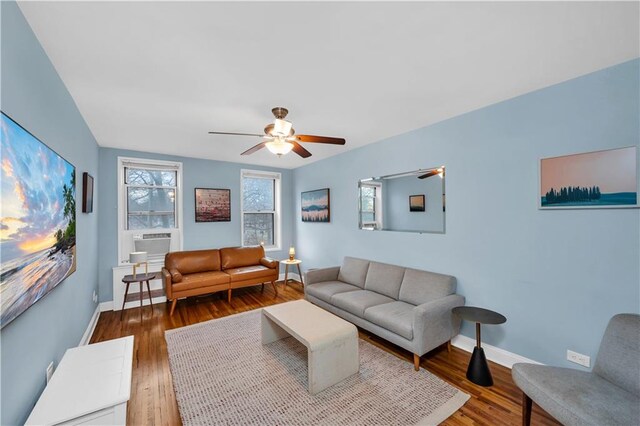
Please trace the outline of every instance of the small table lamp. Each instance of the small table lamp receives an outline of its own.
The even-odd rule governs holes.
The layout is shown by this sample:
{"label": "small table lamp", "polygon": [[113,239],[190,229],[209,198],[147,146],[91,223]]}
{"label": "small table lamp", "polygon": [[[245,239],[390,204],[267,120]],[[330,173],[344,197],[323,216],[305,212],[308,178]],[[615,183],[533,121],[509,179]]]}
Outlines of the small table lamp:
{"label": "small table lamp", "polygon": [[289,250],[289,260],[292,261],[294,260],[295,256],[295,250],[293,246],[291,246]]}
{"label": "small table lamp", "polygon": [[134,280],[136,277],[136,268],[144,263],[145,267],[145,274],[149,273],[148,272],[147,252],[131,252],[130,255],[129,261],[133,266],[133,274]]}

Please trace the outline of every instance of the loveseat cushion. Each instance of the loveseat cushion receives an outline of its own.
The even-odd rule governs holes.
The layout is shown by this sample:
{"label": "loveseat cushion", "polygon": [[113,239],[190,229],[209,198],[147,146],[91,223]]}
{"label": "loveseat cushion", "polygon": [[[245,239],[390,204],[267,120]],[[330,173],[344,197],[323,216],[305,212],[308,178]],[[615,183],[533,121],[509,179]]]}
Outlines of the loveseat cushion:
{"label": "loveseat cushion", "polygon": [[367,308],[364,313],[364,319],[395,333],[409,340],[413,340],[413,315],[415,306],[401,301],[396,301]]}
{"label": "loveseat cushion", "polygon": [[331,298],[334,294],[352,291],[362,290],[358,287],[338,281],[327,281],[304,286],[305,292],[315,297],[328,303],[331,303]]}
{"label": "loveseat cushion", "polygon": [[231,282],[235,282],[263,278],[267,281],[270,281],[276,277],[276,273],[274,269],[271,269],[261,265],[254,265],[252,266],[248,266],[236,268],[227,269],[223,272],[227,273],[230,276]]}
{"label": "loveseat cushion", "polygon": [[331,302],[330,303],[337,307],[362,318],[364,318],[364,313],[367,308],[381,304],[393,302],[394,300],[386,296],[367,290],[358,290],[334,294],[331,298]]}
{"label": "loveseat cushion", "polygon": [[167,253],[165,257],[165,268],[170,271],[174,269],[178,271],[181,275],[211,271],[220,271],[220,255],[219,250],[215,249],[210,250],[199,250],[175,252]]}
{"label": "loveseat cushion", "polygon": [[407,268],[406,269],[400,289],[398,299],[414,305],[418,305],[432,301],[455,293],[456,289],[456,279],[452,276]]}
{"label": "loveseat cushion", "polygon": [[249,247],[232,247],[220,249],[221,267],[223,270],[261,264],[260,260],[265,256],[264,249],[262,246],[253,246]]}
{"label": "loveseat cushion", "polygon": [[399,295],[401,285],[406,268],[398,266],[375,262],[370,262],[365,282],[364,288],[367,290],[374,291],[397,300]]}
{"label": "loveseat cushion", "polygon": [[345,257],[338,276],[338,280],[362,288],[365,286],[365,281],[370,262],[366,260],[349,257]]}
{"label": "loveseat cushion", "polygon": [[513,365],[512,374],[514,381],[520,389],[557,420],[566,425],[635,425],[640,424],[640,405],[639,398],[595,374],[574,369],[517,363]]}
{"label": "loveseat cushion", "polygon": [[230,281],[230,276],[224,272],[216,271],[211,271],[209,272],[205,272],[186,274],[182,276],[182,280],[178,283],[173,283],[172,288],[174,292],[178,292],[198,288],[222,284],[228,284]]}

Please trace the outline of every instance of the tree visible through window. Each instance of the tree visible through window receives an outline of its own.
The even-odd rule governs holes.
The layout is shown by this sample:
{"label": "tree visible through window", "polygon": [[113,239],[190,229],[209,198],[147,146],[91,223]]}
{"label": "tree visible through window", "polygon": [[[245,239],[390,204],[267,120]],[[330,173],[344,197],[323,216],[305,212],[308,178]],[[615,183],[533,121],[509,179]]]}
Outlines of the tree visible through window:
{"label": "tree visible through window", "polygon": [[243,173],[242,178],[242,195],[243,245],[253,245],[278,246],[276,229],[278,208],[277,203],[277,187],[278,175]]}
{"label": "tree visible through window", "polygon": [[167,229],[176,227],[176,212],[175,205],[177,186],[177,172],[173,170],[150,169],[129,167],[124,168],[127,203],[126,212],[126,230],[163,228]]}

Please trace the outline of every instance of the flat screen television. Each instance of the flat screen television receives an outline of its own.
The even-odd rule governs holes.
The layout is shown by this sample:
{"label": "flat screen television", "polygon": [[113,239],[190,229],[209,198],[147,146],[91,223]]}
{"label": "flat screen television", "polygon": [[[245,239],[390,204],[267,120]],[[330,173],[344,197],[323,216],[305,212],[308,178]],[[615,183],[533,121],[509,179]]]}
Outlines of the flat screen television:
{"label": "flat screen television", "polygon": [[0,254],[0,328],[4,327],[51,291],[61,282],[76,270],[76,176],[75,167],[5,114],[0,112],[1,171]]}

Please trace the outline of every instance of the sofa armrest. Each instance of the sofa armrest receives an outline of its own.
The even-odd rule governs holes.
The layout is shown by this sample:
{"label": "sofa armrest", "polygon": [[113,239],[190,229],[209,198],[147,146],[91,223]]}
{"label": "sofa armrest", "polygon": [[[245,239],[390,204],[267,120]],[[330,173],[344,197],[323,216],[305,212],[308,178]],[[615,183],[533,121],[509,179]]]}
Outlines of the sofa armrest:
{"label": "sofa armrest", "polygon": [[306,272],[304,277],[305,285],[309,285],[320,282],[329,281],[333,281],[337,280],[339,275],[340,267],[333,267],[316,269],[310,270]]}
{"label": "sofa armrest", "polygon": [[161,271],[161,278],[164,285],[165,289],[166,296],[168,300],[172,300],[172,279],[171,275],[167,269],[163,267]]}
{"label": "sofa armrest", "polygon": [[275,259],[267,257],[264,257],[260,259],[260,264],[266,267],[271,269],[275,269],[278,268],[279,261]]}
{"label": "sofa armrest", "polygon": [[465,298],[457,294],[453,294],[442,298],[426,303],[417,306],[414,311],[413,322],[414,342],[416,353],[420,356],[442,344],[448,341],[459,333],[461,320],[452,314],[452,308],[465,305]]}
{"label": "sofa armrest", "polygon": [[171,278],[172,282],[174,283],[178,283],[182,281],[183,277],[181,273],[176,269],[174,268],[169,269],[169,271]]}

